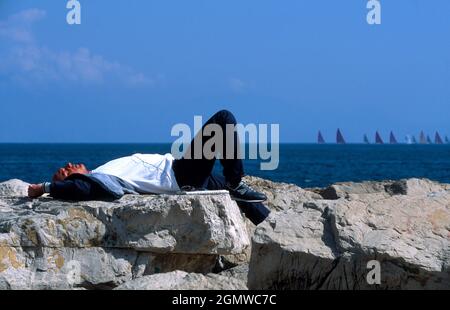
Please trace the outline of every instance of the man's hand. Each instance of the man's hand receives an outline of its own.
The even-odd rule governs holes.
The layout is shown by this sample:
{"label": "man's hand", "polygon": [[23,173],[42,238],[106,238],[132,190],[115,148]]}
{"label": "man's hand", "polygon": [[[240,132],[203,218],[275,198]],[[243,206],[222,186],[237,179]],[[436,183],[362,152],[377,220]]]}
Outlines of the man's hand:
{"label": "man's hand", "polygon": [[44,193],[43,185],[41,184],[31,184],[28,188],[28,196],[31,198],[37,198],[43,195]]}

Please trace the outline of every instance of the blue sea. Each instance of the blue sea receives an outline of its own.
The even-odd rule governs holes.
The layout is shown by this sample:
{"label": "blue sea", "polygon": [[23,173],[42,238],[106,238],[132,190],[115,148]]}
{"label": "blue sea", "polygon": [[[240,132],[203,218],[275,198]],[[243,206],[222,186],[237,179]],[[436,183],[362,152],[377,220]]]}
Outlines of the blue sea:
{"label": "blue sea", "polygon": [[[259,160],[245,160],[245,166],[246,174],[253,175],[273,180],[297,184],[302,187],[324,187],[336,182],[372,180],[397,179],[414,177],[425,178],[450,183],[450,145],[327,145],[305,144],[281,144],[279,165],[278,169],[271,171],[261,171]],[[50,179],[56,169],[64,165],[68,162],[84,163],[90,170],[110,160],[135,153],[165,153],[170,152],[171,144],[0,144],[0,182],[13,178],[17,178],[32,183],[39,183]],[[220,172],[220,165],[216,167]]]}

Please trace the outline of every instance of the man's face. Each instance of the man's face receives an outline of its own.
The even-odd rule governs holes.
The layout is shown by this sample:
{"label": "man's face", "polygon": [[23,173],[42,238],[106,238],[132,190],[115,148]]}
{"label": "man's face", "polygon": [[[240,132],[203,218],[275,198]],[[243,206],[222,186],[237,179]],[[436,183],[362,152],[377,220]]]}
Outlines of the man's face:
{"label": "man's face", "polygon": [[72,174],[77,173],[82,174],[86,174],[90,172],[87,169],[84,164],[76,164],[68,163],[66,166],[61,168],[57,170],[53,177],[53,181],[62,181]]}

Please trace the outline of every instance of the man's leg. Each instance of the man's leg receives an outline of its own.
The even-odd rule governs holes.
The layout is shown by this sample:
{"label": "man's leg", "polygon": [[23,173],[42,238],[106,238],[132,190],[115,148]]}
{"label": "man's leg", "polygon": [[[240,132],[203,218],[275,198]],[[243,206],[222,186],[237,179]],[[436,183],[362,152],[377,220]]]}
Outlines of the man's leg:
{"label": "man's leg", "polygon": [[[258,225],[266,219],[270,213],[270,210],[261,202],[250,202],[243,200],[237,200],[236,202],[240,209],[245,215],[254,225]],[[205,182],[204,187],[210,190],[218,190],[226,188],[226,184],[225,179],[222,175],[217,175],[219,174],[212,173]]]}
{"label": "man's leg", "polygon": [[[187,186],[191,186],[197,188],[202,187],[206,188],[206,184],[212,172],[216,158],[213,155],[210,159],[203,152],[205,144],[215,137],[215,132],[213,131],[210,136],[203,136],[205,128],[209,125],[217,125],[222,130],[222,150],[212,149],[214,153],[220,152],[222,154],[220,161],[223,167],[223,173],[225,180],[225,189],[229,190],[231,195],[235,200],[256,202],[268,199],[265,195],[254,190],[241,180],[244,174],[243,161],[238,156],[240,153],[240,147],[237,133],[234,129],[230,138],[227,134],[227,125],[236,125],[236,120],[232,113],[225,110],[221,110],[212,116],[204,125],[201,130],[192,141],[183,158],[174,160],[173,167],[177,182],[180,187]],[[234,150],[230,159],[228,151],[231,146]]]}
{"label": "man's leg", "polygon": [[[244,174],[242,159],[238,159],[239,142],[237,132],[234,131],[233,136],[228,141],[226,135],[226,124],[236,125],[236,120],[232,113],[226,110],[221,110],[213,115],[203,126],[201,130],[192,141],[183,158],[175,160],[173,166],[179,187],[187,185],[195,187],[202,187],[213,169],[216,157],[207,158],[203,152],[206,143],[215,136],[215,132],[210,136],[203,136],[203,131],[206,126],[214,124],[219,126],[223,132],[222,142],[223,150],[212,150],[224,154],[220,160],[223,167],[223,174],[227,183],[236,186],[240,183],[241,179]],[[227,146],[234,148],[233,158],[226,159]],[[196,153],[200,158],[195,157]]]}

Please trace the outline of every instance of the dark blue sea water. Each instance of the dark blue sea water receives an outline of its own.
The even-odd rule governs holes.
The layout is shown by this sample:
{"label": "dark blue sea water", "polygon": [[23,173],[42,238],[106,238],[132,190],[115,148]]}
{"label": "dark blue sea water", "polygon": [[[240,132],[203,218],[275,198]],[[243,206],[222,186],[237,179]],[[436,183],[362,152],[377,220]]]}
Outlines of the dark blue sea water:
{"label": "dark blue sea water", "polygon": [[[273,171],[260,171],[258,160],[245,160],[246,173],[278,181],[293,183],[303,187],[323,187],[336,182],[349,181],[395,179],[414,177],[424,177],[443,182],[450,182],[450,145],[324,145],[302,144],[281,144],[280,149],[280,160],[278,169]],[[70,161],[74,163],[83,162],[90,170],[110,160],[135,153],[165,153],[170,152],[171,144],[0,144],[0,182],[13,178],[18,178],[31,183],[37,183],[49,180],[56,169]]]}

